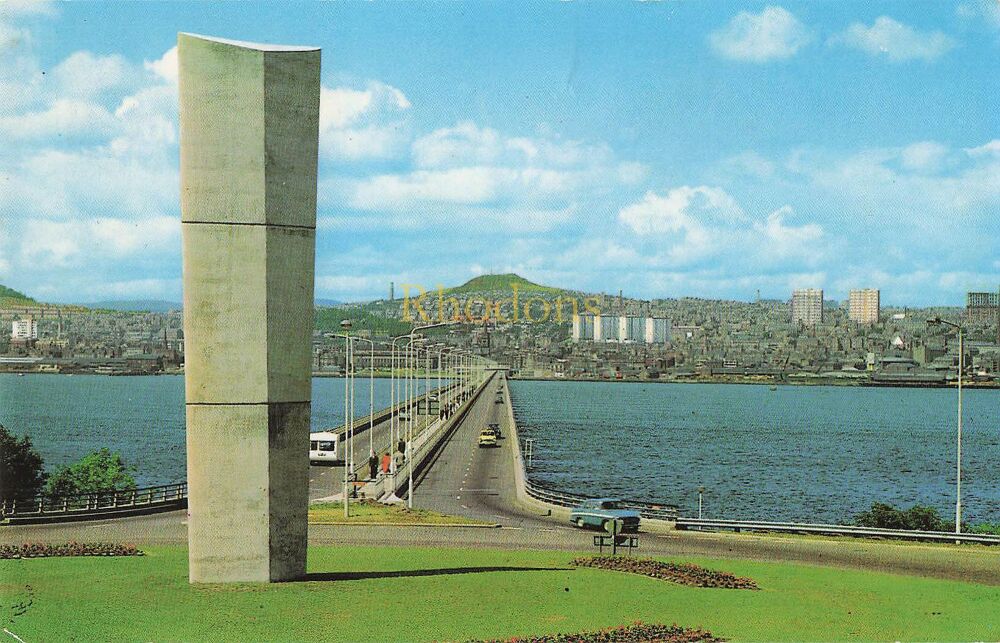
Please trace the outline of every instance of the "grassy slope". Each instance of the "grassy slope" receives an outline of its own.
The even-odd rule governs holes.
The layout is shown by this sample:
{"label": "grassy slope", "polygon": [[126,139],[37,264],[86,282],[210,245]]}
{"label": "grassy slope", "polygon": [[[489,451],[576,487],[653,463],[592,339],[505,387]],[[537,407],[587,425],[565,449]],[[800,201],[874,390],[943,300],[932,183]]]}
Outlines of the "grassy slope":
{"label": "grassy slope", "polygon": [[345,521],[343,514],[343,503],[337,502],[310,504],[308,518],[310,523],[365,523],[369,522],[399,524],[486,524],[481,521],[419,509],[410,510],[401,505],[387,505],[372,501],[357,501],[350,504],[350,518]]}
{"label": "grassy slope", "polygon": [[21,292],[0,284],[0,306],[25,306],[37,303],[35,300]]}
{"label": "grassy slope", "polygon": [[[27,640],[85,639],[282,640],[317,638],[332,640],[461,640],[466,638],[581,630],[641,620],[703,626],[728,639],[797,640],[995,640],[1000,634],[1000,587],[790,564],[694,559],[690,561],[756,579],[763,589],[757,592],[692,588],[621,573],[565,568],[572,554],[559,552],[510,552],[403,548],[311,547],[309,565],[311,573],[387,571],[516,566],[548,569],[363,578],[266,585],[190,587],[186,578],[186,549],[179,547],[150,547],[146,557],[113,559],[94,558],[0,561],[0,623]],[[14,604],[29,598],[29,584],[32,602],[24,615],[12,617]]]}
{"label": "grassy slope", "polygon": [[564,292],[562,289],[536,284],[512,273],[496,275],[483,275],[472,279],[460,286],[445,289],[445,295],[452,295],[466,293],[478,293],[503,291],[512,292],[512,285],[516,285],[520,293],[527,293],[536,292],[556,295]]}

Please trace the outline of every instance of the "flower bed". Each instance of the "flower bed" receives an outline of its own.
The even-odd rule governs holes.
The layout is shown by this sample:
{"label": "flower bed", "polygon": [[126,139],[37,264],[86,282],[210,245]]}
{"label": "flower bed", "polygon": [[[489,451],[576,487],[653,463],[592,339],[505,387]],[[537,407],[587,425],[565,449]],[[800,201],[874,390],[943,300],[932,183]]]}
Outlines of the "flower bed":
{"label": "flower bed", "polygon": [[676,625],[648,624],[637,622],[632,625],[568,634],[560,634],[490,641],[486,643],[613,643],[693,643],[698,642],[713,643],[726,640],[714,636],[709,632],[701,629],[687,628]]}
{"label": "flower bed", "polygon": [[728,573],[711,570],[692,564],[683,564],[664,562],[646,558],[595,556],[572,559],[571,564],[576,566],[597,568],[638,574],[690,586],[701,587],[735,589],[760,589],[751,578],[738,577]]}
{"label": "flower bed", "polygon": [[25,543],[21,545],[0,545],[0,559],[40,558],[46,557],[85,556],[140,556],[144,554],[132,544],[108,543],[79,543],[71,540],[71,542],[57,545],[38,543]]}

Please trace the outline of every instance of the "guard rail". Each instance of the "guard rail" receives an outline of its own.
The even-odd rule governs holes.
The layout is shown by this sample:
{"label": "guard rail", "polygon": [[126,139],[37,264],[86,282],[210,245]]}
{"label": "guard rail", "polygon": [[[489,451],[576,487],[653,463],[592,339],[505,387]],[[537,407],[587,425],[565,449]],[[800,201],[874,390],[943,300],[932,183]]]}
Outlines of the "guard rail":
{"label": "guard rail", "polygon": [[90,493],[59,496],[37,496],[32,498],[0,502],[0,518],[9,522],[32,522],[81,519],[116,514],[150,512],[183,508],[187,502],[187,482],[161,485],[130,490],[116,491],[112,490]]}
{"label": "guard rail", "polygon": [[792,533],[893,539],[902,540],[970,543],[996,545],[1000,545],[1000,536],[996,535],[909,530],[886,529],[844,525],[756,521],[746,521],[706,519],[677,518],[675,528],[683,530],[715,531],[720,530]]}

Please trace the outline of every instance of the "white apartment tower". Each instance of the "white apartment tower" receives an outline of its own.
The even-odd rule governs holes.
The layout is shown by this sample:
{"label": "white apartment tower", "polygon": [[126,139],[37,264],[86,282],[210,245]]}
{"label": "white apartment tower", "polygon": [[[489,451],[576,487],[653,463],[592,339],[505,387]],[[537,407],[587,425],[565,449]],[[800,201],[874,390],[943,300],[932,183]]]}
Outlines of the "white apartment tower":
{"label": "white apartment tower", "polygon": [[791,304],[791,323],[799,323],[809,326],[814,326],[823,322],[823,289],[807,288],[809,289],[793,289]]}
{"label": "white apartment tower", "polygon": [[12,327],[11,338],[14,340],[34,340],[38,339],[37,321],[30,317],[22,320],[16,320],[12,321]]}
{"label": "white apartment tower", "polygon": [[877,289],[865,288],[867,289],[855,289],[850,291],[849,296],[849,319],[860,324],[875,324],[879,322],[880,308],[880,291]]}

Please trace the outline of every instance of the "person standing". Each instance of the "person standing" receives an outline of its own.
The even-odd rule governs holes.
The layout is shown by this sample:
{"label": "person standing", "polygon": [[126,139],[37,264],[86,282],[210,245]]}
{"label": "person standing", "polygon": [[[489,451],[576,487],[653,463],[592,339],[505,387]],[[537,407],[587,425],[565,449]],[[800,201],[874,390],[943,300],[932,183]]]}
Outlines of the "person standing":
{"label": "person standing", "polygon": [[390,471],[392,460],[390,454],[387,450],[382,457],[381,462],[381,467],[383,475],[388,475]]}
{"label": "person standing", "polygon": [[369,470],[369,480],[375,480],[377,476],[379,465],[379,461],[373,449],[370,453],[369,462],[368,460]]}

